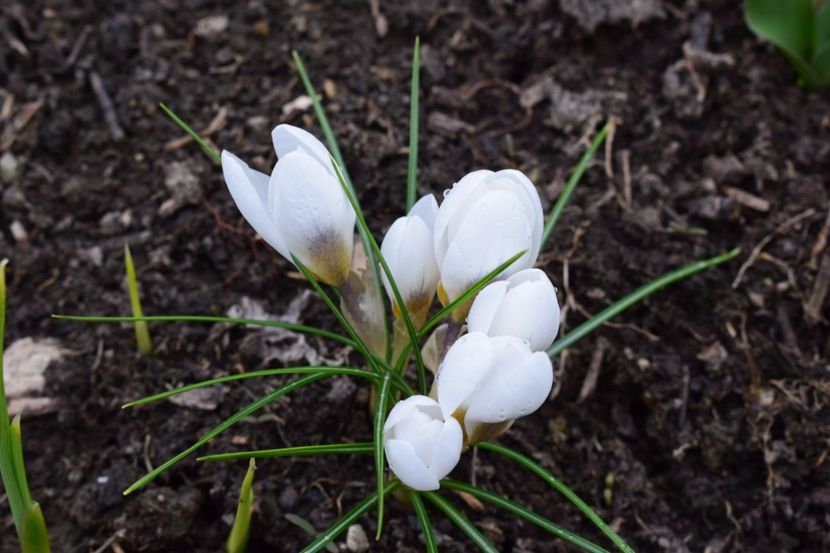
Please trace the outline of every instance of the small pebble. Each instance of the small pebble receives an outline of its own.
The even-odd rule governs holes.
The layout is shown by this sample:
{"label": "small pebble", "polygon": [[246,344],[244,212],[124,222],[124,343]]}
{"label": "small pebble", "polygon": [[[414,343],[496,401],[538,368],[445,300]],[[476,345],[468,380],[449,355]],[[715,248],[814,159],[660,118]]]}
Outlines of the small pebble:
{"label": "small pebble", "polygon": [[346,541],[347,549],[353,553],[362,553],[368,550],[370,546],[369,540],[361,525],[357,524],[353,524],[348,528]]}
{"label": "small pebble", "polygon": [[7,151],[0,158],[0,180],[5,183],[11,183],[16,180],[20,175],[21,165],[18,160],[11,152]]}

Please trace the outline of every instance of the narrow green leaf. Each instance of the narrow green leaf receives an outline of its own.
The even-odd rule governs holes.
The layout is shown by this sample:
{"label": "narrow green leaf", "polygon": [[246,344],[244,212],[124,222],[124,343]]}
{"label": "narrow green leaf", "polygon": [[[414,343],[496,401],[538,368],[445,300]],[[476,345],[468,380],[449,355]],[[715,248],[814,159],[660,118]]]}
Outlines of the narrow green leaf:
{"label": "narrow green leaf", "polygon": [[570,199],[577,185],[586,171],[591,161],[604,141],[612,125],[613,124],[609,121],[594,138],[591,144],[580,159],[570,176],[565,186],[551,210],[544,227],[541,243],[542,250],[547,243],[563,211]]}
{"label": "narrow green leaf", "polygon": [[[143,314],[136,272],[129,245],[125,243],[124,252],[125,266],[129,297],[134,318],[142,318]],[[153,354],[153,347],[146,321],[135,321],[134,326],[136,337],[137,349],[143,355],[148,356]]]}
{"label": "narrow green leaf", "polygon": [[159,106],[162,111],[178,126],[185,132],[200,146],[204,153],[216,163],[221,165],[221,155],[216,149],[211,146],[194,130],[186,123],[171,109],[165,103],[160,103]]}
{"label": "narrow green leaf", "polygon": [[[303,549],[300,553],[317,553],[323,549],[363,515],[377,502],[378,496],[376,492],[360,502],[346,513],[335,523],[325,531],[320,534],[317,539]],[[384,487],[384,495],[387,495],[396,489],[399,485],[397,481],[390,481]]]}
{"label": "narrow green leaf", "polygon": [[45,520],[40,505],[36,502],[32,502],[26,510],[23,520],[21,535],[20,539],[23,553],[51,553],[51,549],[50,542]]}
{"label": "narrow green leaf", "polygon": [[[316,539],[320,534],[314,526],[307,520],[293,513],[288,513],[284,516],[288,521],[302,529],[312,537]],[[333,543],[329,543],[324,547],[331,553],[338,553],[338,548]]]}
{"label": "narrow green leaf", "polygon": [[[292,54],[296,69],[307,93],[312,101],[312,106],[319,125],[324,135],[329,151],[343,171],[343,177],[350,191],[356,196],[356,192],[347,170],[346,165],[327,117],[316,92],[298,52],[294,50]],[[375,256],[370,246],[367,233],[363,228],[357,228],[363,244],[365,253],[374,276],[374,285],[380,300],[384,301],[384,293],[379,270]],[[391,336],[391,330],[387,324],[385,328],[388,344]],[[362,209],[358,202],[356,212],[362,215]]]}
{"label": "narrow green leaf", "polygon": [[353,343],[355,348],[359,351],[370,366],[380,373],[380,370],[374,360],[376,358],[370,351],[357,332],[333,300],[329,296],[308,269],[296,256],[292,255],[293,262],[299,269],[312,286],[341,325],[346,331]]}
{"label": "narrow green leaf", "polygon": [[249,465],[242,483],[240,491],[240,496],[235,518],[231,531],[226,543],[226,549],[227,553],[244,553],[247,547],[250,535],[250,529],[254,498],[253,487],[254,474],[256,469],[256,464],[253,458],[249,460]]}
{"label": "narrow green leaf", "polygon": [[507,499],[499,495],[465,483],[446,478],[441,481],[442,488],[453,490],[462,491],[512,513],[526,520],[584,550],[594,553],[609,553],[607,550],[567,530],[517,503]]}
{"label": "narrow green leaf", "polygon": [[374,452],[374,442],[356,442],[355,443],[327,444],[288,447],[275,449],[256,450],[236,452],[213,454],[197,458],[198,461],[224,461],[240,459],[287,457],[300,456],[310,456],[334,454],[370,454]]}
{"label": "narrow green leaf", "polygon": [[336,341],[348,346],[355,347],[354,343],[348,338],[327,330],[299,324],[268,320],[237,318],[223,317],[219,316],[185,315],[146,316],[138,317],[106,316],[82,316],[53,314],[52,318],[71,321],[101,323],[115,323],[143,321],[148,322],[187,322],[220,323],[278,328],[284,329],[306,334],[315,335]]}
{"label": "narrow green leaf", "polygon": [[632,548],[609,526],[573,491],[543,467],[528,457],[512,449],[493,442],[481,442],[475,447],[497,453],[518,463],[541,478],[561,494],[576,507],[624,553],[635,553]]}
{"label": "narrow green leaf", "polygon": [[381,535],[383,526],[384,504],[384,493],[383,488],[385,480],[385,468],[383,434],[383,430],[386,414],[386,410],[390,395],[391,372],[386,372],[380,387],[374,420],[373,436],[375,464],[377,484],[378,510],[376,540],[379,540]]}
{"label": "narrow green leaf", "polygon": [[480,550],[486,553],[499,553],[496,548],[476,527],[467,517],[445,498],[436,492],[421,492],[422,495],[436,507],[460,529],[461,529]]}
{"label": "narrow green leaf", "polygon": [[194,390],[220,384],[241,380],[271,376],[299,374],[320,374],[329,376],[338,375],[354,376],[369,379],[376,382],[378,378],[377,374],[361,369],[345,367],[307,366],[276,369],[269,369],[233,374],[206,380],[183,386],[141,398],[125,403],[121,408],[128,408],[151,403]]}
{"label": "narrow green leaf", "polygon": [[10,423],[7,407],[3,374],[4,374],[3,360],[4,354],[4,342],[6,314],[6,268],[8,260],[3,258],[0,262],[0,440]]}
{"label": "narrow green leaf", "polygon": [[583,323],[554,343],[547,351],[552,358],[601,326],[607,321],[663,288],[669,285],[685,279],[699,272],[730,261],[740,253],[740,249],[736,248],[730,251],[714,257],[689,264],[666,274],[635,290]]}
{"label": "narrow green leaf", "polygon": [[410,96],[410,125],[407,182],[406,205],[406,213],[410,211],[416,201],[417,189],[418,139],[419,141],[419,84],[420,62],[420,44],[419,37],[416,37],[413,51]]}
{"label": "narrow green leaf", "polygon": [[438,553],[438,548],[432,524],[422,499],[420,493],[412,490],[407,490],[409,498],[420,524],[428,553]]}
{"label": "narrow green leaf", "polygon": [[167,470],[200,448],[205,444],[244,418],[272,402],[281,396],[328,376],[328,374],[312,374],[293,381],[281,387],[251,403],[234,414],[212,429],[191,446],[163,463],[129,486],[123,493],[127,495],[145,486]]}

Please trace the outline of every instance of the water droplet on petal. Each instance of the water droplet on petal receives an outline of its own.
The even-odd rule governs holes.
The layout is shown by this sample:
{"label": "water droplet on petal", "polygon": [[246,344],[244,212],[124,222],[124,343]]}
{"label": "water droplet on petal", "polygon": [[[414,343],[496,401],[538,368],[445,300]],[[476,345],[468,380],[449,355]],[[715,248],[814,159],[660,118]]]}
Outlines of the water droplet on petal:
{"label": "water droplet on petal", "polygon": [[445,189],[443,192],[443,197],[446,198],[451,194],[452,190],[450,189]]}

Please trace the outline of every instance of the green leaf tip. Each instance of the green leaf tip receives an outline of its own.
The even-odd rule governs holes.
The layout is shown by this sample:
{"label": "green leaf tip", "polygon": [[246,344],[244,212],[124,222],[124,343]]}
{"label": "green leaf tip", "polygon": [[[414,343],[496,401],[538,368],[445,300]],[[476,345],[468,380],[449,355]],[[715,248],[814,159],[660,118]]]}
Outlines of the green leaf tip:
{"label": "green leaf tip", "polygon": [[221,165],[221,155],[217,149],[213,147],[190,126],[183,120],[170,108],[164,103],[160,101],[159,107],[166,116],[170,119],[196,142],[208,157],[217,164]]}
{"label": "green leaf tip", "polygon": [[255,460],[251,458],[241,486],[239,501],[234,522],[226,543],[226,549],[227,553],[244,553],[247,547],[250,535],[250,528],[253,509],[254,494],[252,489],[256,466]]}
{"label": "green leaf tip", "polygon": [[[128,292],[132,311],[134,317],[139,318],[143,317],[143,313],[138,285],[137,275],[132,255],[128,244],[124,244],[124,249],[125,269],[128,287]],[[146,321],[135,321],[134,326],[138,351],[143,355],[148,356],[153,354],[153,348],[148,327]]]}

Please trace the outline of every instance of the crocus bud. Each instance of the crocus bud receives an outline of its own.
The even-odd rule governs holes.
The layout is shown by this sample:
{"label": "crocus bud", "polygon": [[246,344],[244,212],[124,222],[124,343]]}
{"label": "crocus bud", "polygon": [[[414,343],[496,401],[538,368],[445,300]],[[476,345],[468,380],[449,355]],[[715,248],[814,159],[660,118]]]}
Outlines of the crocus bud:
{"label": "crocus bud", "polygon": [[385,453],[391,469],[401,482],[413,489],[421,491],[437,490],[440,486],[439,481],[455,467],[459,460],[462,447],[462,431],[458,421],[451,417],[445,417],[438,403],[428,397],[415,395],[397,403],[389,413],[383,431],[383,437]]}
{"label": "crocus bud", "polygon": [[[407,216],[397,219],[388,230],[382,242],[381,252],[389,267],[407,309],[414,319],[423,319],[433,301],[439,277],[438,268],[434,257],[433,236],[432,230],[438,206],[433,195],[425,195],[414,205]],[[393,305],[396,316],[400,316],[400,309],[396,303],[393,291],[385,272],[380,272],[388,295]]]}
{"label": "crocus bud", "polygon": [[549,395],[553,381],[552,365],[549,357],[543,352],[533,352],[525,342],[518,338],[510,336],[490,337],[480,332],[472,332],[458,339],[450,348],[439,369],[436,379],[436,393],[438,402],[445,418],[454,417],[462,422],[466,444],[471,445],[496,436],[505,431],[515,419],[530,414],[541,406]]}
{"label": "crocus bud", "polygon": [[522,339],[528,343],[533,351],[544,351],[551,345],[558,331],[560,322],[560,311],[555,288],[545,273],[539,269],[527,269],[516,273],[505,280],[491,283],[478,294],[473,303],[467,319],[469,332],[482,332],[490,336],[508,335]]}
{"label": "crocus bud", "polygon": [[444,304],[455,299],[484,276],[519,252],[527,250],[525,254],[504,271],[498,278],[504,278],[535,263],[541,244],[543,221],[541,202],[533,184],[522,172],[510,169],[496,172],[481,170],[470,173],[456,183],[446,196],[437,214],[434,230],[434,250],[440,273],[439,297]]}
{"label": "crocus bud", "polygon": [[321,142],[304,130],[288,125],[279,125],[272,132],[273,143],[279,159],[270,177],[253,169],[227,150],[222,152],[222,167],[227,186],[240,212],[262,238],[290,261],[295,255],[319,280],[338,287],[347,279],[352,260],[355,214],[334,172],[328,152]]}

